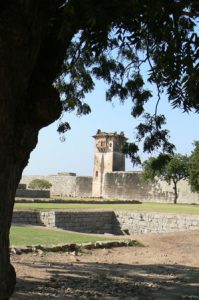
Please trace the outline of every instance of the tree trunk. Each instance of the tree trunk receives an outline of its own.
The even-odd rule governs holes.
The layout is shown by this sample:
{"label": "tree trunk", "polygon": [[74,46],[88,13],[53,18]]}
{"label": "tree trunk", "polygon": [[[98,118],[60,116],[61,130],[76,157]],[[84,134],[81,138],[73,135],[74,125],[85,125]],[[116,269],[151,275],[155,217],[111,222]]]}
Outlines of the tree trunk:
{"label": "tree trunk", "polygon": [[59,37],[61,18],[60,14],[61,10],[57,8],[61,2],[53,0],[43,1],[38,0],[22,1],[7,1],[1,6],[0,15],[0,300],[4,300],[9,299],[14,290],[16,279],[15,271],[10,262],[9,247],[9,234],[16,190],[20,181],[23,169],[27,165],[31,151],[36,147],[39,130],[59,118],[61,111],[61,105],[58,93],[53,86],[53,82],[57,76],[64,58],[67,46],[71,39],[73,33],[69,34],[63,42]]}
{"label": "tree trunk", "polygon": [[[31,150],[36,146],[37,142],[38,129],[30,131],[28,123],[21,127],[21,122],[14,126],[12,119],[7,119],[6,122],[9,134],[0,134],[0,205],[0,300],[4,300],[9,299],[14,290],[16,279],[15,271],[10,262],[9,245],[9,234],[11,223],[16,190],[20,181],[22,172],[28,161]],[[4,111],[4,116],[6,116],[6,111]],[[0,126],[0,131],[1,133],[2,126]],[[0,105],[1,111],[2,109],[2,105]],[[11,139],[7,139],[9,135]],[[13,133],[14,133],[16,138],[15,139]]]}
{"label": "tree trunk", "polygon": [[[39,112],[34,114],[32,116],[28,114],[29,111],[26,106],[26,110],[19,110],[16,118],[17,122],[13,122],[13,118],[6,118],[7,112],[3,107],[2,94],[0,96],[0,115],[5,117],[5,122],[3,125],[0,121],[0,300],[9,299],[15,287],[16,277],[14,269],[10,262],[9,247],[9,234],[11,223],[13,209],[16,190],[20,181],[24,167],[27,165],[31,151],[36,147],[38,134],[40,128],[57,119],[60,115],[61,111],[61,107],[58,95],[52,86],[49,86],[46,92],[44,85],[44,90],[43,99],[48,100],[49,105],[51,106],[52,110],[44,109],[42,103],[39,107]],[[38,95],[41,96],[39,86],[36,90]],[[5,134],[1,131],[5,129]],[[25,112],[27,116],[24,115]],[[45,97],[46,94],[47,99]]]}
{"label": "tree trunk", "polygon": [[0,179],[0,236],[0,300],[7,299],[8,300],[14,289],[16,278],[15,271],[13,267],[10,263],[9,250],[9,233],[11,221],[14,202],[15,193],[17,182],[18,181],[15,177],[16,170],[11,158],[7,156],[6,150],[5,152],[1,151],[1,160],[0,164],[1,168]]}
{"label": "tree trunk", "polygon": [[174,179],[173,181],[174,185],[173,190],[174,188],[174,204],[177,204],[178,193],[177,192],[177,183]]}

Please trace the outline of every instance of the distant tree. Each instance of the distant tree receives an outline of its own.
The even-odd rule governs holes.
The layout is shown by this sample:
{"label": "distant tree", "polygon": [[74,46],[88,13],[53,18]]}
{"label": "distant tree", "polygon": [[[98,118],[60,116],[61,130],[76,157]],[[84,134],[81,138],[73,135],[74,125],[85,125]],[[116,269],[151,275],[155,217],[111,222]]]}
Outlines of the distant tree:
{"label": "distant tree", "polygon": [[35,179],[31,181],[29,185],[29,188],[34,189],[42,190],[49,189],[52,187],[52,184],[48,181],[44,179]]}
{"label": "distant tree", "polygon": [[191,155],[189,158],[188,173],[189,171],[189,178],[188,178],[190,186],[191,186],[191,190],[194,192],[199,192],[199,141],[197,141],[193,144],[195,145],[195,149],[193,150]]}
{"label": "distant tree", "polygon": [[177,189],[177,185],[180,180],[185,179],[188,177],[188,157],[184,155],[179,154],[169,155],[164,154],[160,154],[157,158],[153,157],[150,158],[144,162],[143,167],[144,171],[143,172],[143,178],[146,180],[155,181],[156,177],[166,181],[169,184],[173,184],[174,196],[174,204],[178,203],[177,202],[178,194]]}

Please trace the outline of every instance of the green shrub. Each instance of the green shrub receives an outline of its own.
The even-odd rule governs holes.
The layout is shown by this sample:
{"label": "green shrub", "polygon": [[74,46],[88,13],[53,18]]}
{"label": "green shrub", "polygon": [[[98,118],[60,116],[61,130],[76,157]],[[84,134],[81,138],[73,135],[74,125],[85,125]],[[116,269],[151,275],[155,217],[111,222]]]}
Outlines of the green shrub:
{"label": "green shrub", "polygon": [[50,189],[52,186],[52,184],[48,181],[44,179],[35,179],[31,181],[28,187],[31,189],[38,190],[43,190]]}

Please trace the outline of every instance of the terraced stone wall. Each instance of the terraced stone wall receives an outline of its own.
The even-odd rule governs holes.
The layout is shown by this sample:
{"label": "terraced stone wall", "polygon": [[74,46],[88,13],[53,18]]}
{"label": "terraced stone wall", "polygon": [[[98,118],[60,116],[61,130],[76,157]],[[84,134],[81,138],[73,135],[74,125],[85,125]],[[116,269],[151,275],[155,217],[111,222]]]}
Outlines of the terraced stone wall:
{"label": "terraced stone wall", "polygon": [[46,211],[42,212],[28,211],[15,211],[13,215],[13,223],[23,224],[40,225],[61,228],[66,230],[89,233],[96,233],[100,234],[109,233],[118,235],[131,234],[158,233],[164,233],[178,231],[199,229],[199,215],[194,215],[174,214],[137,212],[121,211],[114,212],[112,211]]}

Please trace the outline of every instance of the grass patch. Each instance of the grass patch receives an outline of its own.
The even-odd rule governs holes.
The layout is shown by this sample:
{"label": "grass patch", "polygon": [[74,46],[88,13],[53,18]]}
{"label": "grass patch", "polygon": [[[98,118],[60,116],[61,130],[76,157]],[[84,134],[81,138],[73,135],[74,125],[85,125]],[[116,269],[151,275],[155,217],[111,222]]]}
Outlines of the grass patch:
{"label": "grass patch", "polygon": [[113,238],[109,238],[96,236],[87,234],[76,233],[58,230],[51,230],[47,228],[41,228],[25,226],[13,226],[11,227],[10,238],[10,244],[15,246],[19,246],[42,245],[52,245],[72,243],[84,243],[100,241],[108,241],[113,240]]}
{"label": "grass patch", "polygon": [[26,210],[48,210],[50,209],[55,210],[57,209],[62,210],[66,210],[70,209],[75,210],[80,210],[84,209],[89,210],[89,209],[110,210],[121,210],[151,212],[174,213],[195,214],[199,214],[199,205],[190,205],[178,204],[174,205],[174,204],[153,203],[131,204],[98,204],[76,203],[78,204],[72,203],[66,203],[68,204],[60,203],[16,203],[15,205],[15,209]]}

